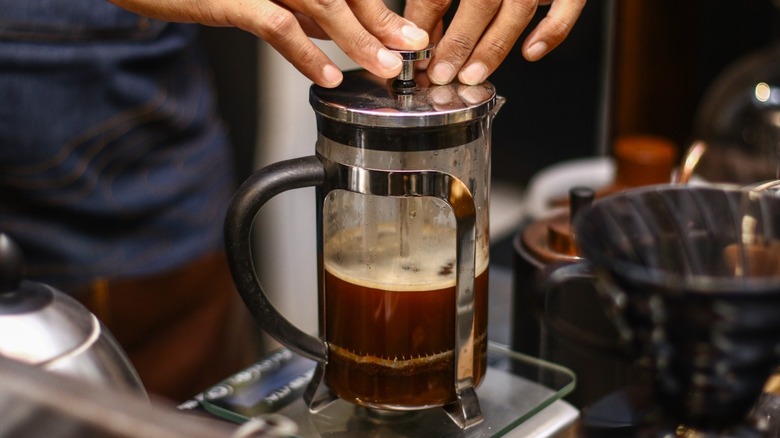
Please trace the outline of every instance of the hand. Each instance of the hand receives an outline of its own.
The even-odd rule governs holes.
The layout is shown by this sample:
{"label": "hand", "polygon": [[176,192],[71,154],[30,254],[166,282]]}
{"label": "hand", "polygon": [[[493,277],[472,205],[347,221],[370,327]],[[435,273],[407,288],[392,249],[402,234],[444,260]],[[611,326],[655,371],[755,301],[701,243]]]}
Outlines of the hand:
{"label": "hand", "polygon": [[335,87],[342,81],[343,75],[339,69],[309,38],[331,39],[353,60],[365,69],[383,78],[392,78],[400,73],[402,66],[400,56],[390,51],[386,47],[407,50],[419,50],[428,46],[428,34],[410,22],[389,10],[381,0],[181,0],[175,1],[153,0],[110,0],[113,4],[143,15],[171,22],[194,22],[211,26],[228,26],[237,27],[252,33],[270,44],[307,78],[324,87]]}
{"label": "hand", "polygon": [[451,4],[451,0],[408,0],[404,15],[439,41],[428,68],[428,75],[434,84],[448,84],[457,76],[460,82],[469,85],[476,85],[486,80],[501,64],[537,10],[538,5],[551,5],[546,16],[528,36],[523,44],[522,51],[525,58],[531,62],[541,58],[565,39],[584,7],[586,0],[462,0],[446,33],[442,36],[442,17]]}

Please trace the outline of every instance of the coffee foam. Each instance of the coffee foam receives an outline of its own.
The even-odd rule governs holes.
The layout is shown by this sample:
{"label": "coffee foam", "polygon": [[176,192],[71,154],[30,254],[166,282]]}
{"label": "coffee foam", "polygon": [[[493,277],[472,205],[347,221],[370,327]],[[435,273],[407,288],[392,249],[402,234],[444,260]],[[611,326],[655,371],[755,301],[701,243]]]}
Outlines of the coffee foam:
{"label": "coffee foam", "polygon": [[[379,232],[374,243],[367,246],[357,230],[350,230],[328,240],[329,250],[326,251],[324,265],[328,272],[344,281],[365,287],[400,292],[412,292],[450,288],[455,286],[455,257],[454,230],[437,227],[426,231],[417,243],[418,249],[409,251],[409,255],[402,255],[396,232]],[[475,276],[481,275],[488,267],[489,258],[484,252],[477,250]],[[371,254],[371,259],[367,260],[366,253]]]}

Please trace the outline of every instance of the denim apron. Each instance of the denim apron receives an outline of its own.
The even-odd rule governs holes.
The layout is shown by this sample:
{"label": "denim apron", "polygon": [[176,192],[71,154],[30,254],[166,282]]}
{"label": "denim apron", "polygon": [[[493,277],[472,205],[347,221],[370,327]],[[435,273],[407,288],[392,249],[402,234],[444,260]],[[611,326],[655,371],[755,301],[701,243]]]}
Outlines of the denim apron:
{"label": "denim apron", "polygon": [[222,250],[222,225],[234,182],[230,151],[224,130],[216,114],[210,81],[201,56],[194,48],[198,33],[195,25],[162,23],[127,12],[103,0],[0,0],[0,231],[8,234],[24,249],[28,278],[68,290],[101,278],[130,278],[171,270],[207,253]]}

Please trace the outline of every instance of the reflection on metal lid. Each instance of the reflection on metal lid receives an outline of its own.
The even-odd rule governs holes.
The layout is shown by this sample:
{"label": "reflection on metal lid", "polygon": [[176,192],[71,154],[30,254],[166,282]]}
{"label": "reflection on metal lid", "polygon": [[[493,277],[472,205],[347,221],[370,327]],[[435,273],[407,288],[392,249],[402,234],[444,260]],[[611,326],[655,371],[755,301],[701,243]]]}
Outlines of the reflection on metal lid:
{"label": "reflection on metal lid", "polygon": [[415,127],[442,126],[471,121],[484,117],[490,113],[496,103],[496,93],[493,85],[486,82],[479,85],[471,86],[455,83],[440,86],[431,84],[424,72],[417,72],[415,78],[418,88],[413,94],[398,94],[393,91],[392,80],[383,79],[363,70],[347,71],[343,82],[338,88],[329,89],[313,85],[310,91],[310,102],[314,110],[321,115],[344,122],[375,127]]}

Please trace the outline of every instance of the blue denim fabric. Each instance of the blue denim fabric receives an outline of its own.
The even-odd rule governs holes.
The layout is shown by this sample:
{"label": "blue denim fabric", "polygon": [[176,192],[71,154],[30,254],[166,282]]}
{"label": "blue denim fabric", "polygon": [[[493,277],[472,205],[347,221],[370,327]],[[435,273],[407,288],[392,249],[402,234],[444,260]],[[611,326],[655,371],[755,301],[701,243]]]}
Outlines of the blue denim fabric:
{"label": "blue denim fabric", "polygon": [[0,227],[21,245],[27,261],[27,278],[45,282],[66,290],[99,277],[112,279],[151,274],[175,268],[208,252],[222,249],[222,224],[234,183],[229,144],[215,111],[210,79],[195,45],[197,28],[193,25],[171,24],[143,18],[100,0],[0,0]]}

